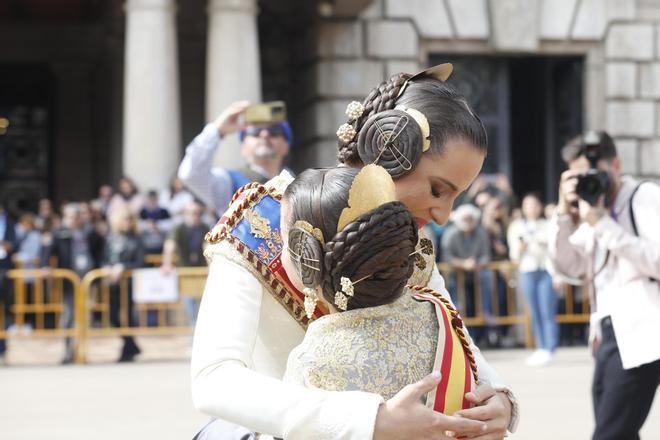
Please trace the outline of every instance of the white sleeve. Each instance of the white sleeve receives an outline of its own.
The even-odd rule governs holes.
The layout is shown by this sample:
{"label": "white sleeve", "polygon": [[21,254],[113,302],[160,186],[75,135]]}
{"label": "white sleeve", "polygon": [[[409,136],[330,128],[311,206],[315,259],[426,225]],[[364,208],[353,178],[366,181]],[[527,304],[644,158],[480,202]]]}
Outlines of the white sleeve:
{"label": "white sleeve", "polygon": [[212,262],[195,329],[191,366],[193,400],[197,409],[254,431],[293,440],[304,439],[328,439],[359,440],[372,438],[377,411],[383,400],[381,396],[362,392],[332,392],[307,388],[268,377],[250,369],[258,329],[263,291],[259,282],[244,268],[218,255]]}
{"label": "white sleeve", "polygon": [[220,141],[217,129],[213,124],[207,124],[201,133],[187,146],[185,155],[178,169],[178,176],[192,193],[206,204],[219,212],[224,212],[233,193],[232,179],[228,171],[220,167],[212,167],[215,153]]}
{"label": "white sleeve", "polygon": [[[512,410],[511,419],[508,430],[513,433],[517,427],[519,410],[517,400],[509,388],[505,385],[496,371],[488,362],[470,336],[466,326],[464,328],[470,342],[470,347],[475,358],[479,379],[479,381],[489,384],[497,391],[501,391],[506,393],[512,405]],[[436,266],[433,271],[427,287],[428,287],[439,293],[443,294],[448,301],[455,307],[447,290],[445,287],[445,283]]]}

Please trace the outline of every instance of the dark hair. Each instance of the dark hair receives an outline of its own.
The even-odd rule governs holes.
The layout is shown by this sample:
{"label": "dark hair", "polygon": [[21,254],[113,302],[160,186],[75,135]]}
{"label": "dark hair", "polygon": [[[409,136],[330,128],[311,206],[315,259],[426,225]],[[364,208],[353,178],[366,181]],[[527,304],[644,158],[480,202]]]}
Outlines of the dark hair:
{"label": "dark hair", "polygon": [[[424,114],[429,122],[430,130],[430,154],[443,154],[448,140],[457,138],[467,141],[481,151],[487,153],[487,133],[480,119],[471,109],[464,96],[448,83],[429,77],[416,79],[408,83],[402,94],[398,96],[402,86],[412,75],[400,73],[391,77],[372,90],[363,102],[364,112],[353,124],[357,135],[348,143],[339,142],[338,160],[351,166],[359,166],[374,162],[375,156],[368,154],[370,149],[379,151],[377,145],[379,136],[376,130],[371,129],[372,121],[391,115],[394,120],[398,120],[396,106],[401,105],[407,108],[412,108]],[[398,149],[403,150],[405,156],[410,159],[414,168],[422,153],[421,149],[422,139],[418,136],[401,136]],[[386,153],[379,157],[378,164],[384,166],[394,178],[404,175],[411,170],[393,169],[387,163]]]}
{"label": "dark hair", "polygon": [[[564,162],[568,163],[582,156],[585,156],[589,147],[594,148],[600,159],[610,160],[618,156],[615,144],[608,132],[602,131],[589,132],[575,137],[568,141],[561,151],[561,155]],[[594,136],[596,137],[595,142],[589,138]]]}
{"label": "dark hair", "polygon": [[[290,208],[290,216],[282,221],[288,228],[288,247],[301,258],[293,256],[305,287],[321,286],[324,298],[330,303],[334,303],[335,292],[342,290],[341,278],[345,277],[355,282],[363,278],[368,277],[354,285],[354,296],[348,298],[348,310],[376,306],[391,303],[403,293],[403,288],[413,272],[414,259],[410,255],[414,250],[418,240],[417,227],[411,214],[401,202],[390,202],[362,215],[337,232],[337,224],[342,210],[347,207],[350,187],[359,170],[345,167],[307,170],[299,175],[286,189],[284,197]],[[322,232],[325,243],[320,242],[313,234],[293,226],[298,220],[304,220]]]}

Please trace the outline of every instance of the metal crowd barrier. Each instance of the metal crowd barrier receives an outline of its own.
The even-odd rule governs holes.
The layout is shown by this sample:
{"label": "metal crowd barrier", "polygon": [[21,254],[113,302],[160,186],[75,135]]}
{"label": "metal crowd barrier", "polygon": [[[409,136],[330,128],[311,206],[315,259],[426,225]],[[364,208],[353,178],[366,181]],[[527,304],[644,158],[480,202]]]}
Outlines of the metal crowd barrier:
{"label": "metal crowd barrier", "polygon": [[[455,276],[456,286],[454,297],[457,301],[457,306],[465,323],[469,327],[480,327],[492,325],[522,325],[524,329],[524,341],[527,348],[533,347],[534,343],[531,320],[531,316],[522,292],[518,287],[519,283],[517,265],[510,261],[490,262],[484,269],[490,272],[491,286],[490,292],[483,292],[480,277],[475,273],[473,282],[474,286],[472,302],[474,310],[469,313],[466,307],[468,291],[466,284],[468,274],[463,270],[454,268],[448,263],[438,263],[438,267],[449,289],[450,277]],[[559,313],[556,320],[561,324],[589,323],[589,300],[586,286],[576,286],[564,283],[560,297]],[[505,296],[506,312],[501,310],[501,302],[498,290],[498,277],[502,277],[505,287]],[[484,310],[483,303],[484,295],[490,295],[492,316],[487,316]],[[579,287],[581,291],[578,295],[576,292]]]}
{"label": "metal crowd barrier", "polygon": [[[96,269],[89,272],[82,279],[73,271],[66,269],[12,269],[7,272],[6,276],[13,292],[13,297],[7,314],[5,309],[7,300],[0,302],[0,339],[34,337],[73,338],[74,358],[77,363],[85,363],[87,355],[87,348],[90,338],[108,336],[188,335],[192,333],[191,317],[184,308],[186,299],[200,300],[209,268],[205,267],[177,267],[179,298],[172,302],[140,303],[133,304],[133,313],[129,316],[129,300],[132,272],[126,270],[113,290],[108,281],[108,272],[104,269]],[[111,323],[111,300],[118,306],[117,321]],[[11,332],[7,330],[6,314],[16,330]],[[32,327],[29,332],[23,330],[26,323]],[[64,321],[71,323],[70,327],[65,326]]]}
{"label": "metal crowd barrier", "polygon": [[[96,269],[89,272],[82,278],[81,289],[84,299],[81,303],[80,315],[81,319],[81,358],[86,361],[88,341],[93,337],[119,336],[188,335],[192,333],[191,317],[186,313],[185,298],[200,301],[208,271],[207,266],[201,267],[176,267],[179,295],[177,301],[170,302],[133,303],[133,313],[129,314],[130,304],[132,271],[124,271],[114,289],[108,281],[108,272],[103,269]],[[118,313],[118,322],[112,322],[112,301],[117,301]],[[117,298],[110,298],[113,294]]]}
{"label": "metal crowd barrier", "polygon": [[[0,305],[0,339],[31,337],[43,337],[72,338],[74,342],[74,353],[76,362],[83,362],[79,356],[81,324],[82,317],[79,313],[80,293],[80,278],[75,272],[67,269],[14,269],[7,271],[6,276],[14,299],[7,304],[7,295],[9,291],[4,293],[5,300]],[[9,316],[11,322],[16,330],[10,334],[7,328],[6,316]],[[24,330],[26,325],[32,326],[29,332]]]}

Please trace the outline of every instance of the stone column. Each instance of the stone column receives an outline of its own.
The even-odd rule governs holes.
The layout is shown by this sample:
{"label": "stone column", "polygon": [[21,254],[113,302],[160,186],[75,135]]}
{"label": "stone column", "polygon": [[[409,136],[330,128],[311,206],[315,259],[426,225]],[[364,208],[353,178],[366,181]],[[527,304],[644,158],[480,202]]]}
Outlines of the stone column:
{"label": "stone column", "polygon": [[[206,84],[206,121],[213,121],[221,111],[234,101],[246,99],[252,102],[261,102],[261,80],[257,24],[256,17],[257,11],[256,0],[208,0],[208,26]],[[224,140],[221,148],[216,156],[216,164],[228,167],[235,167],[242,163],[238,147],[238,139],[234,136]]]}
{"label": "stone column", "polygon": [[178,165],[181,145],[178,64],[175,13],[175,0],[127,0],[126,5],[124,88],[123,172],[136,181],[141,191],[164,188],[171,176],[175,174]]}

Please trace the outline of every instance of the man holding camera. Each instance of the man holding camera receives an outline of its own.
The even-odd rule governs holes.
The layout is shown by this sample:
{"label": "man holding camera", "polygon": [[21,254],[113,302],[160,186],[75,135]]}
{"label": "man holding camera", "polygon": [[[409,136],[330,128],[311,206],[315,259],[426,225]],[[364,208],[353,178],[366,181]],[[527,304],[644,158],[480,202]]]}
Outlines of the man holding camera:
{"label": "man holding camera", "polygon": [[590,132],[569,142],[561,152],[569,168],[561,176],[557,214],[550,220],[549,254],[559,272],[575,277],[584,276],[589,285],[591,302],[590,342],[596,361],[592,390],[596,425],[593,440],[616,439],[639,439],[638,433],[650,410],[660,379],[660,230],[660,185],[652,182],[642,182],[621,174],[621,162],[612,139],[606,132]]}
{"label": "man holding camera", "polygon": [[[283,167],[284,157],[288,154],[293,138],[292,130],[286,119],[286,110],[283,102],[275,102],[251,105],[246,100],[233,103],[224,110],[214,122],[208,124],[203,130],[188,146],[184,157],[178,169],[178,176],[191,191],[208,206],[220,213],[224,212],[234,192],[247,183],[256,182],[264,183],[280,173]],[[246,162],[245,166],[236,170],[229,170],[219,167],[212,167],[214,154],[223,138],[238,131],[241,141],[241,154]]]}

